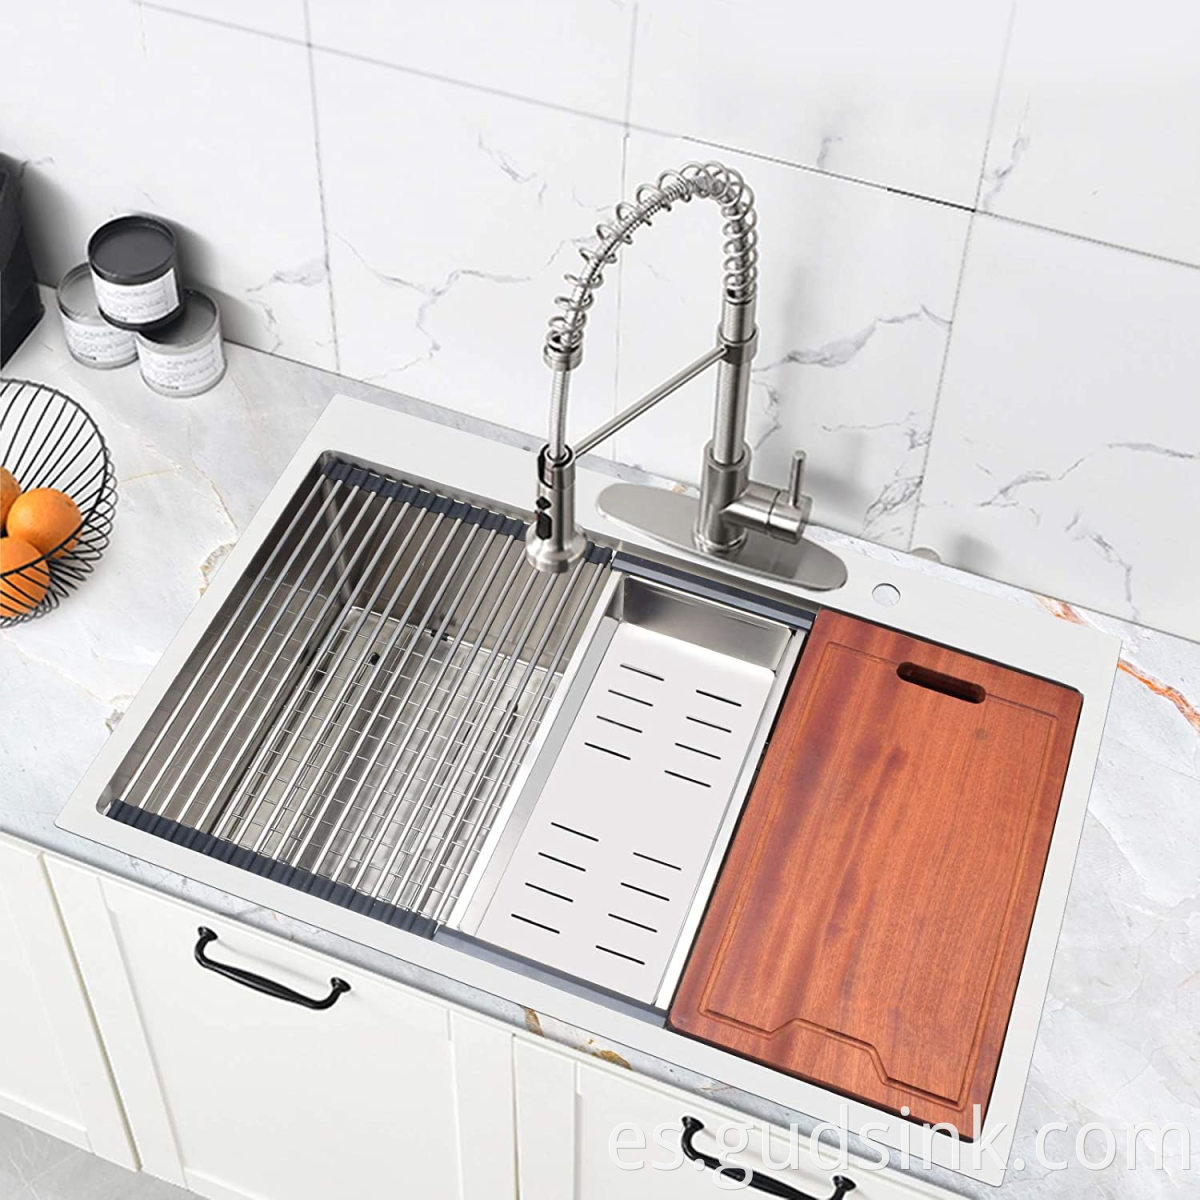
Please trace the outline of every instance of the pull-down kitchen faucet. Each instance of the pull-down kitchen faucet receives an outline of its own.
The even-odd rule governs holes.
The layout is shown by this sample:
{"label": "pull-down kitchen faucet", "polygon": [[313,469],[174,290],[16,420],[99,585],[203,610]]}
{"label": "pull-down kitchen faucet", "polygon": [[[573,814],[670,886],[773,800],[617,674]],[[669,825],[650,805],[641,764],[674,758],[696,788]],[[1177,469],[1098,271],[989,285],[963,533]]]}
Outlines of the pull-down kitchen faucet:
{"label": "pull-down kitchen faucet", "polygon": [[[718,367],[713,434],[704,451],[699,502],[655,489],[616,485],[601,496],[601,507],[613,518],[638,527],[662,540],[734,561],[750,572],[786,576],[816,588],[838,587],[845,579],[845,569],[835,556],[801,538],[812,504],[803,491],[804,453],[795,453],[788,487],[777,489],[749,479],[751,452],[745,441],[750,373],[758,337],[755,319],[758,254],[754,194],[738,172],[717,162],[690,163],[638,188],[633,201],[619,203],[611,220],[596,227],[598,243],[581,249],[585,269],[565,277],[573,289],[555,300],[561,311],[552,318],[542,354],[553,372],[549,440],[539,453],[536,513],[526,539],[529,558],[540,571],[561,572],[582,554],[587,541],[575,521],[574,482],[576,460],[715,363]],[[615,263],[620,246],[655,216],[695,197],[715,200],[723,217],[724,276],[721,315],[715,347],[571,447],[566,442],[567,404],[572,373],[581,361],[584,327],[605,267]],[[765,535],[799,548],[790,555],[749,553],[748,534]]]}

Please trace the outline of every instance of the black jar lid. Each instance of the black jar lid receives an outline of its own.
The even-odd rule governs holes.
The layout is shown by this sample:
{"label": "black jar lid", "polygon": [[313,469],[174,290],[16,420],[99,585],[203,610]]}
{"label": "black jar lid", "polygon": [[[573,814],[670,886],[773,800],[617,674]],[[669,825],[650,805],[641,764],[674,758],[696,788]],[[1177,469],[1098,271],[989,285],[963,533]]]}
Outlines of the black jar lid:
{"label": "black jar lid", "polygon": [[175,234],[169,225],[153,217],[142,215],[129,215],[116,218],[99,227],[88,241],[88,259],[92,269],[103,279],[116,284],[130,285],[148,282],[164,275],[174,264],[176,249]]}

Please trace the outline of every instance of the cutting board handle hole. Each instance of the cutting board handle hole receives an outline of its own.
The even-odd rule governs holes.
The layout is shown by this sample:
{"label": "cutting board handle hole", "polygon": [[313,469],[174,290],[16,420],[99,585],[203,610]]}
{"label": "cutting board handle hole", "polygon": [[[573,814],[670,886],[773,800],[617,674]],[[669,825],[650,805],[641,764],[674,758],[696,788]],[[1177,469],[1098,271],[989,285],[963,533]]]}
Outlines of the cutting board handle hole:
{"label": "cutting board handle hole", "polygon": [[986,698],[986,691],[981,685],[923,667],[913,662],[902,662],[897,668],[897,674],[901,680],[970,703],[982,703]]}

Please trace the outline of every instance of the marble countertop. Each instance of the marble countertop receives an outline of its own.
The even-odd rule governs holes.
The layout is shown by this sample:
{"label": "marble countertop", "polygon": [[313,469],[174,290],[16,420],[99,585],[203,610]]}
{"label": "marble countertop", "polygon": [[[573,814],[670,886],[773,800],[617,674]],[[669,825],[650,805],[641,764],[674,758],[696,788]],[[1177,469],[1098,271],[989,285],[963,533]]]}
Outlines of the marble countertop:
{"label": "marble countertop", "polygon": [[[93,371],[69,359],[51,302],[40,326],[2,371],[5,377],[37,380],[74,396],[95,416],[111,446],[121,492],[112,545],[82,589],[49,616],[0,634],[0,830],[272,932],[760,1117],[805,1129],[812,1123],[762,1100],[619,1046],[600,1045],[585,1032],[59,830],[54,820],[80,776],[324,406],[335,393],[352,395],[529,449],[542,438],[494,426],[445,409],[238,346],[228,346],[229,371],[217,389],[191,400],[167,400],[144,388],[133,366],[110,372]],[[1126,1137],[1136,1125],[1178,1123],[1191,1129],[1193,1171],[1200,1167],[1200,835],[1200,645],[823,530],[814,539],[953,578],[961,584],[1119,635],[1124,646],[1030,1079],[1003,1194],[1017,1199],[1109,1196],[1141,1200],[1191,1188],[1178,1140],[1167,1141],[1166,1174],[1154,1170],[1144,1149],[1133,1172],[1125,1168]],[[1094,1121],[1113,1131],[1119,1148],[1115,1164],[1093,1173],[1069,1152],[1079,1131]],[[1069,1126],[1048,1140],[1051,1156],[1072,1161],[1060,1172],[1037,1160],[1036,1132],[1053,1120]],[[994,1195],[988,1186],[917,1167],[917,1171],[970,1196]],[[602,460],[595,464],[625,479],[645,477]],[[1099,1136],[1089,1150],[1101,1158]]]}

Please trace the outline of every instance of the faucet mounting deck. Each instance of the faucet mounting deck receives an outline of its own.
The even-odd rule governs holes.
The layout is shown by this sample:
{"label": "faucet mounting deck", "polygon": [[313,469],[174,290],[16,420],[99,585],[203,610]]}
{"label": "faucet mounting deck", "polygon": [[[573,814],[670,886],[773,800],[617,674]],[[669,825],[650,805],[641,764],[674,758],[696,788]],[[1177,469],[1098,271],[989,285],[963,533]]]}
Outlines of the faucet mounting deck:
{"label": "faucet mounting deck", "polygon": [[[802,538],[812,502],[803,492],[804,452],[796,452],[787,488],[768,487],[749,478],[751,452],[745,441],[750,375],[758,334],[755,317],[758,255],[754,194],[738,172],[717,162],[690,163],[636,189],[634,200],[617,205],[612,220],[597,226],[597,243],[580,249],[586,265],[579,273],[566,275],[571,291],[555,300],[560,310],[551,320],[543,355],[553,373],[549,439],[538,456],[538,493],[535,519],[526,538],[529,558],[541,571],[562,571],[583,552],[586,540],[575,522],[574,461],[708,368],[718,366],[713,433],[704,450],[699,501],[676,498],[669,520],[652,515],[661,505],[637,497],[647,490],[662,498],[660,491],[622,485],[607,490],[616,494],[613,517],[639,527],[662,540],[738,562],[745,569],[766,574],[781,574],[822,590],[842,585],[846,573],[839,559]],[[585,324],[606,267],[616,262],[618,249],[657,214],[696,197],[716,201],[723,216],[724,281],[717,345],[572,447],[566,441],[566,417],[572,372],[580,365]],[[763,535],[797,548],[790,556],[750,551],[748,544]],[[694,507],[685,534],[681,529],[681,503]]]}

